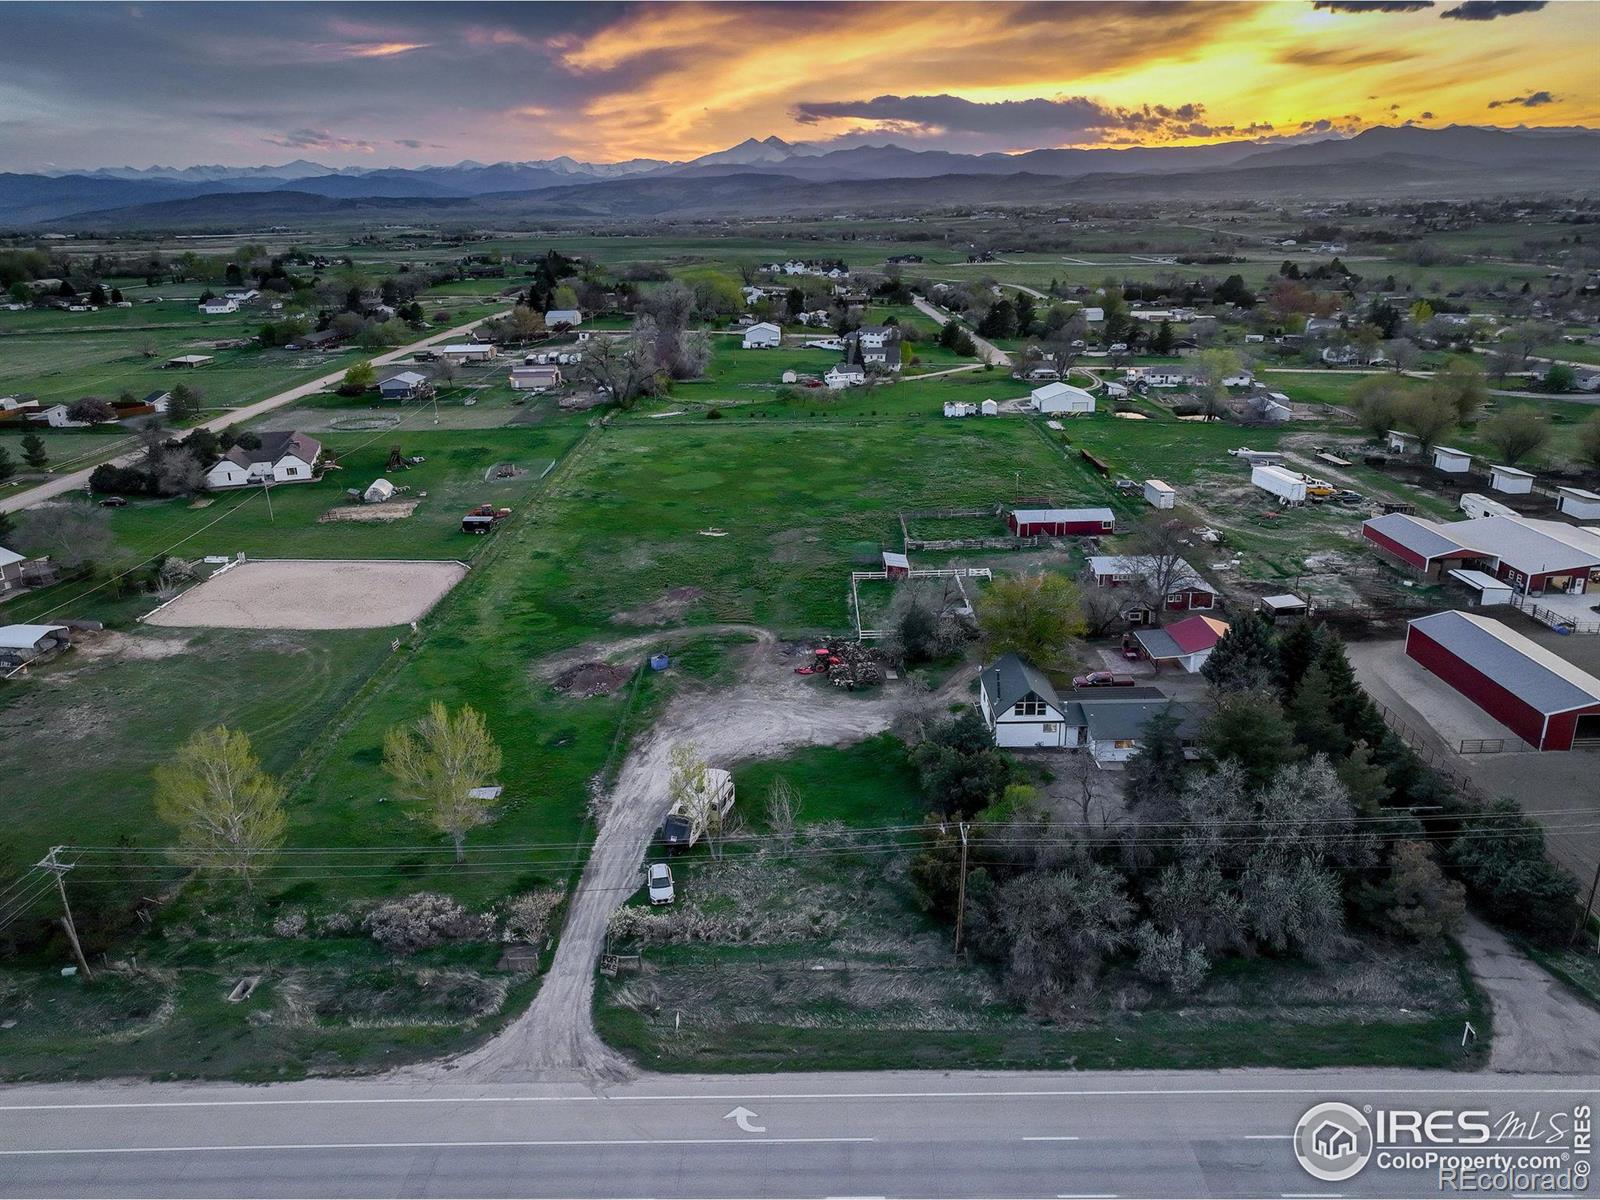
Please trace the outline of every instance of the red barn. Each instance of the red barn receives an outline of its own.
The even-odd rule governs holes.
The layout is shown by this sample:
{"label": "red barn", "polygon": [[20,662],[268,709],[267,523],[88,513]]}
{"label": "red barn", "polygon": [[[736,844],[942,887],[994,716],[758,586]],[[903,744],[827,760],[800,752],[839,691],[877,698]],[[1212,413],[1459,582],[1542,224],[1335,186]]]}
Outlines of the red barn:
{"label": "red barn", "polygon": [[1445,566],[1456,567],[1468,562],[1478,562],[1490,557],[1477,548],[1466,545],[1441,524],[1398,513],[1390,513],[1364,521],[1362,528],[1363,536],[1392,562],[1410,569],[1427,578],[1438,579]]}
{"label": "red barn", "polygon": [[1008,525],[1014,535],[1019,537],[1054,536],[1108,535],[1114,533],[1115,517],[1109,508],[1093,508],[1013,509],[1008,516]]}
{"label": "red barn", "polygon": [[911,568],[907,554],[898,552],[882,551],[882,559],[886,575],[890,580],[909,578]]}
{"label": "red barn", "polygon": [[1600,680],[1499,622],[1463,612],[1445,611],[1410,621],[1407,634],[1406,654],[1539,751],[1600,747]]}

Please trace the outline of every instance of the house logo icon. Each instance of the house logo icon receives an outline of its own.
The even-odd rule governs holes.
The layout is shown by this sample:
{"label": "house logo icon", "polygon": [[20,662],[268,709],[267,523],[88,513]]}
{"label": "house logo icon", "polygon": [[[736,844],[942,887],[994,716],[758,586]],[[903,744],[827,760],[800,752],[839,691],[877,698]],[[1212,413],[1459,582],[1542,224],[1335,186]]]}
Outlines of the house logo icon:
{"label": "house logo icon", "polygon": [[1338,1182],[1352,1178],[1364,1168],[1373,1153],[1373,1133],[1366,1116],[1356,1108],[1339,1102],[1326,1102],[1314,1106],[1301,1117],[1294,1134],[1293,1143],[1296,1157],[1306,1172],[1321,1181]]}

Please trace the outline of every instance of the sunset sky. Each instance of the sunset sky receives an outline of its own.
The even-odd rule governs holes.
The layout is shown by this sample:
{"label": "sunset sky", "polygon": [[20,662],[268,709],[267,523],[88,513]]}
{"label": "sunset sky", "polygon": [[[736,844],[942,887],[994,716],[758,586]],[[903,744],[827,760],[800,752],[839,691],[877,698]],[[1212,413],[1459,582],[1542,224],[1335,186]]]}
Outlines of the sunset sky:
{"label": "sunset sky", "polygon": [[1387,123],[1600,126],[1600,1],[1538,3],[1477,0],[1380,4],[1272,0],[1264,3],[974,4],[8,4],[0,14],[0,170],[31,171],[118,165],[260,164],[304,157],[336,167],[540,159],[562,154],[593,161],[691,157],[758,136],[844,147],[865,142],[977,151],[1311,136]]}

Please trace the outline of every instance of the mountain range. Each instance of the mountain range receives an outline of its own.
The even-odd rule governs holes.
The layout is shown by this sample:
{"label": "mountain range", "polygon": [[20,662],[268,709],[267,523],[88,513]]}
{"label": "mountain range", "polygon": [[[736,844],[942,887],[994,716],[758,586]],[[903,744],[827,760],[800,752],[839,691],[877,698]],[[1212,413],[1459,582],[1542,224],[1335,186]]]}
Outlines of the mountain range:
{"label": "mountain range", "polygon": [[563,158],[411,168],[332,168],[302,159],[276,166],[116,167],[61,174],[0,174],[0,225],[104,228],[193,223],[221,228],[240,220],[369,214],[374,210],[470,220],[522,216],[580,221],[620,217],[831,211],[841,207],[904,210],[954,204],[1044,204],[1121,195],[1139,199],[1306,195],[1385,196],[1423,191],[1459,195],[1516,190],[1592,191],[1600,187],[1600,131],[1397,126],[1284,146],[1238,141],[1196,146],[1111,149],[1041,149],[1015,154],[966,154],[885,144],[833,149],[768,136],[681,163],[646,158],[602,165]]}

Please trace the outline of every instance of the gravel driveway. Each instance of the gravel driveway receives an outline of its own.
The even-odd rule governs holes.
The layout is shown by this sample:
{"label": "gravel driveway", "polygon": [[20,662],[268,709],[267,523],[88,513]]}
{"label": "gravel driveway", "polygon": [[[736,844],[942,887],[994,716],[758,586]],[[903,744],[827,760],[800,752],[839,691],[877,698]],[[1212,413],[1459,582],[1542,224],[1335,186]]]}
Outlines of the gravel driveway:
{"label": "gravel driveway", "polygon": [[1491,999],[1494,1022],[1489,1069],[1502,1072],[1600,1074],[1600,1013],[1515,948],[1503,935],[1469,914],[1459,940],[1468,957],[1470,971]]}

